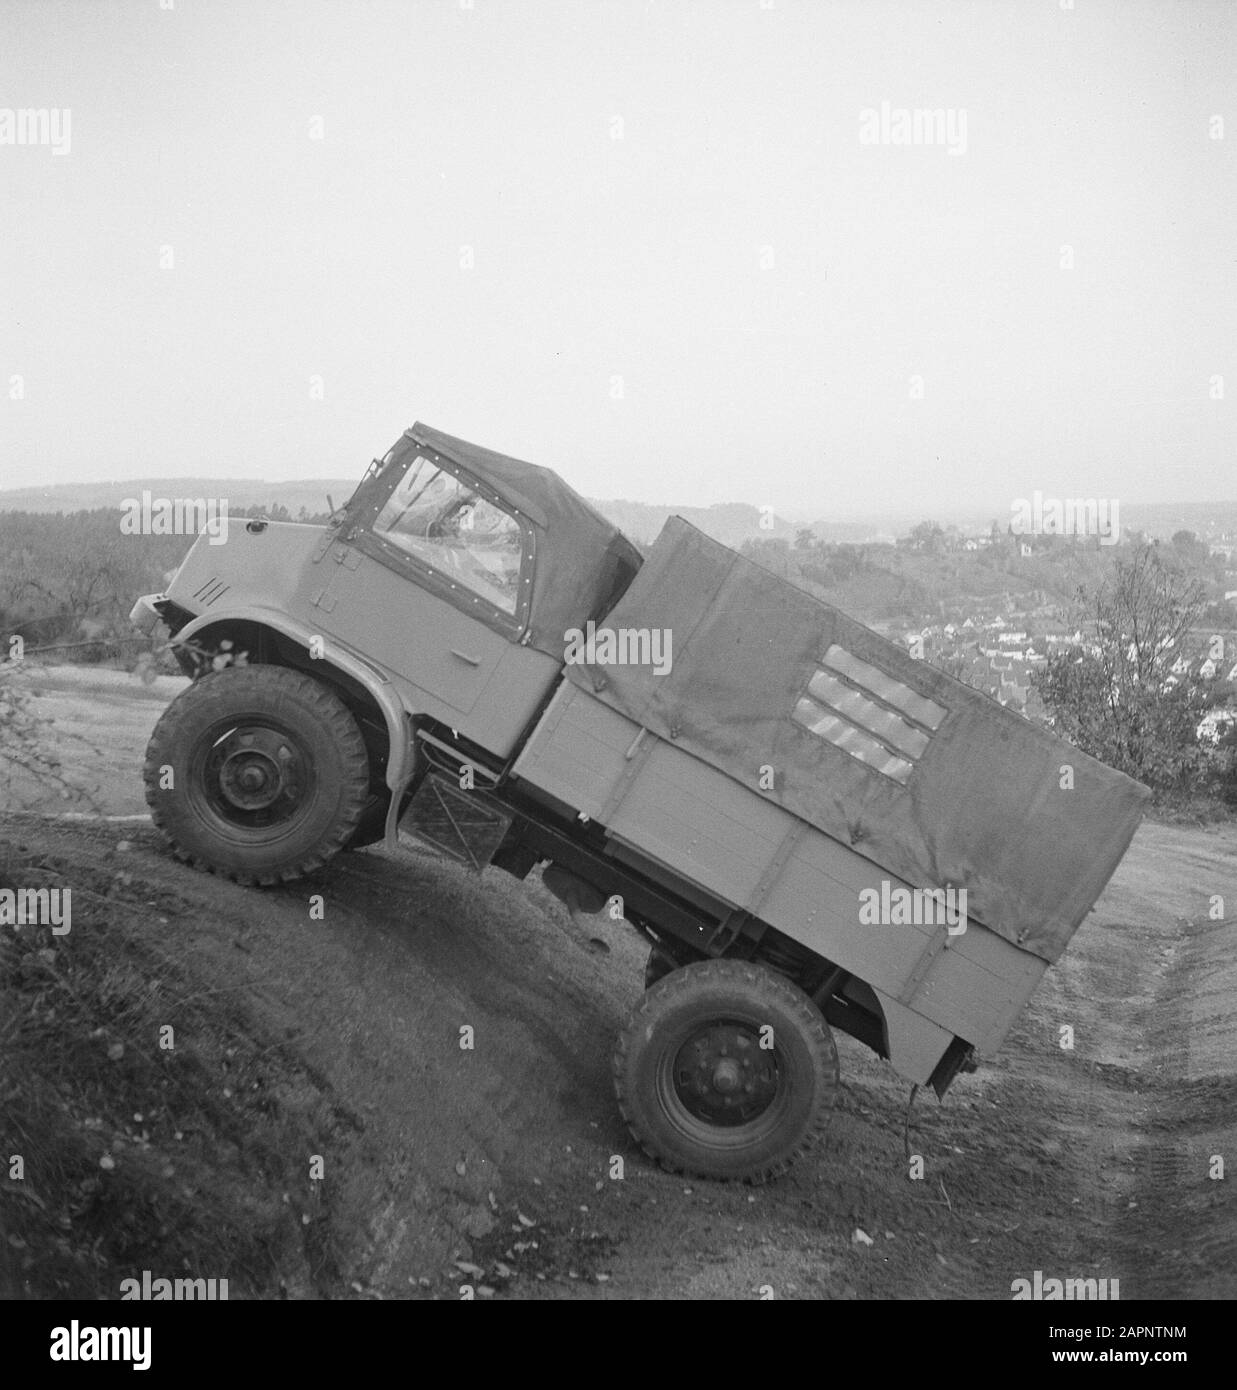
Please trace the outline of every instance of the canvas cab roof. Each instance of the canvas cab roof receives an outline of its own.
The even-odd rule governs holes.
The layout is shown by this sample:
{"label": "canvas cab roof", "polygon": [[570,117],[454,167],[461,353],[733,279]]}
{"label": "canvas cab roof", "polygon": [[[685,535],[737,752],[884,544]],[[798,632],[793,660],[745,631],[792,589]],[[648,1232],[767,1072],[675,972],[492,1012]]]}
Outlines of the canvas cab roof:
{"label": "canvas cab roof", "polygon": [[[534,531],[534,563],[527,643],[562,661],[567,631],[603,614],[623,590],[641,565],[641,553],[620,531],[551,469],[495,452],[418,422],[408,429],[387,458],[387,465],[402,464],[412,450],[468,472],[509,505]],[[383,489],[386,468],[361,486],[376,493]]]}

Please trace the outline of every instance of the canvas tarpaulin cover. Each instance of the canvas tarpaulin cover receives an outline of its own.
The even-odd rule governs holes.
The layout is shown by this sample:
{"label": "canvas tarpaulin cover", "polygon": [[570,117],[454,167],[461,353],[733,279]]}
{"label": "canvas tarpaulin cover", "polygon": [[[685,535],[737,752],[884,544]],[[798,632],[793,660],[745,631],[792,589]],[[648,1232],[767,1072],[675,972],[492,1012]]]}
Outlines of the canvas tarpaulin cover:
{"label": "canvas tarpaulin cover", "polygon": [[405,440],[441,454],[471,472],[519,510],[535,529],[535,553],[528,644],[562,660],[564,652],[564,632],[602,613],[616,590],[640,564],[640,553],[623,534],[551,470],[474,445],[418,422],[405,432]]}
{"label": "canvas tarpaulin cover", "polygon": [[775,769],[775,787],[758,791],[915,888],[966,888],[968,915],[1046,961],[1055,960],[1108,881],[1134,834],[1149,792],[1144,787],[908,653],[847,616],[704,535],[678,517],[668,521],[634,581],[604,622],[606,630],[663,628],[672,635],[672,667],[660,676],[647,665],[568,665],[567,677],[644,727],[758,790],[764,767]]}

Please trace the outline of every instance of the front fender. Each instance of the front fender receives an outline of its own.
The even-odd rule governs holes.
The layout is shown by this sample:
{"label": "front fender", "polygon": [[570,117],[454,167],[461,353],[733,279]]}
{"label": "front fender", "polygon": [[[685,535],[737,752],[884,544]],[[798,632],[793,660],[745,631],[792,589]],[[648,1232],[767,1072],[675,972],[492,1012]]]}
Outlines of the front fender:
{"label": "front fender", "polygon": [[[378,706],[387,728],[389,747],[385,779],[396,803],[412,772],[413,748],[406,712],[389,677],[337,638],[325,638],[279,611],[248,605],[221,612],[216,610],[193,619],[178,631],[174,640],[178,644],[199,640],[212,629],[225,628],[238,623],[255,624],[277,633],[303,648],[312,661],[337,669],[362,685]],[[322,656],[313,656],[315,640],[322,644]]]}

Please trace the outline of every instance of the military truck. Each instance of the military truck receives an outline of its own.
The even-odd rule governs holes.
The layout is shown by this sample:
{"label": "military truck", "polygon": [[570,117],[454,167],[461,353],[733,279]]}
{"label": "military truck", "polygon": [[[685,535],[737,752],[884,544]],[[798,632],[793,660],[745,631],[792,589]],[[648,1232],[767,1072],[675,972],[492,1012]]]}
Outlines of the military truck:
{"label": "military truck", "polygon": [[322,869],[339,852],[408,835],[479,870],[493,865],[521,879],[540,866],[545,884],[578,911],[610,910],[650,942],[645,991],[617,1040],[613,1070],[618,1102],[636,1140],[667,1168],[710,1178],[761,1181],[781,1173],[825,1130],[839,1080],[833,1029],[860,1039],[908,1081],[944,1094],[956,1077],[999,1046],[1042,976],[1089,911],[1130,843],[1148,795],[1145,789],[675,517],[645,555],[551,470],[501,455],[417,423],[368,472],[349,501],[322,526],[253,519],[195,543],[165,593],[139,599],[132,618],[146,632],[163,623],[191,684],[167,707],[150,740],[144,775],[152,816],[182,859],[250,886],[282,884]]}

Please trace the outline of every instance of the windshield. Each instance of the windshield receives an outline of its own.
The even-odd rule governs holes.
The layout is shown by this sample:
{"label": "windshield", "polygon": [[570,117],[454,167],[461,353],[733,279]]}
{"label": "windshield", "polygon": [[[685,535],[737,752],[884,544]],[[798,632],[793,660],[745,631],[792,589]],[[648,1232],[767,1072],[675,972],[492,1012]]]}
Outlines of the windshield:
{"label": "windshield", "polygon": [[514,516],[479,495],[469,484],[419,455],[411,463],[374,521],[373,533],[406,554],[426,564],[513,617],[516,613],[523,546],[522,530]]}

